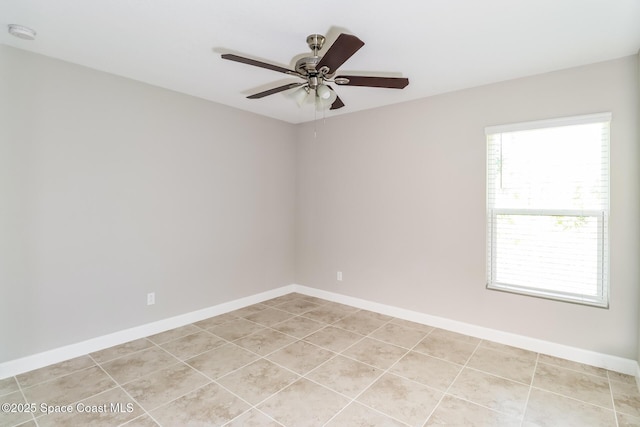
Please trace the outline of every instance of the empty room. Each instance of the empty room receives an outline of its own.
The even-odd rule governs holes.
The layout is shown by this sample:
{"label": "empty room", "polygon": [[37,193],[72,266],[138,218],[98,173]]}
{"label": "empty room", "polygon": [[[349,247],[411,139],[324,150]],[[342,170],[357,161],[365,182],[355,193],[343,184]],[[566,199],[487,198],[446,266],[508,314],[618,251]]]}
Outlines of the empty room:
{"label": "empty room", "polygon": [[585,426],[640,426],[640,6],[638,0],[336,1],[313,3],[293,1],[4,0],[0,8],[0,427],[91,426]]}

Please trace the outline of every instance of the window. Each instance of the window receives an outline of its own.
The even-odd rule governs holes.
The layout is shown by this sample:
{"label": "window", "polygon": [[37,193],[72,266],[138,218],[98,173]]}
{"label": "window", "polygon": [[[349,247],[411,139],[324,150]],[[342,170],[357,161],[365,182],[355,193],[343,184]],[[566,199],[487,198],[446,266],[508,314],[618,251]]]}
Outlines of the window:
{"label": "window", "polygon": [[488,288],[608,308],[608,227],[609,205],[609,136],[610,112],[592,115],[491,127],[487,128],[487,284]]}

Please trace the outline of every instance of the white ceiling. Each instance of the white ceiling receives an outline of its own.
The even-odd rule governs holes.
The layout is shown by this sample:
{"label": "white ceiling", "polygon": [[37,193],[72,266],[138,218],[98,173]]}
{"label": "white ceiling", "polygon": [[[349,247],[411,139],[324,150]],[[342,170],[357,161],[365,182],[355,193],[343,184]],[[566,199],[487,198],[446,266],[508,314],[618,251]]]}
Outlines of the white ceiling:
{"label": "white ceiling", "polygon": [[[1,43],[206,99],[248,111],[293,123],[314,120],[315,114],[312,104],[299,108],[284,92],[255,100],[245,99],[249,94],[298,80],[280,73],[220,59],[220,53],[231,52],[289,68],[293,67],[293,58],[310,52],[305,41],[307,34],[318,33],[328,35],[324,51],[342,31],[354,34],[365,42],[365,46],[340,68],[340,73],[409,77],[410,85],[403,90],[338,86],[337,91],[347,107],[326,113],[327,117],[420,98],[440,93],[632,55],[640,49],[640,0],[326,0],[313,3],[293,0],[1,0],[0,7]],[[8,24],[21,24],[37,30],[36,41],[25,41],[9,35],[6,30]]]}

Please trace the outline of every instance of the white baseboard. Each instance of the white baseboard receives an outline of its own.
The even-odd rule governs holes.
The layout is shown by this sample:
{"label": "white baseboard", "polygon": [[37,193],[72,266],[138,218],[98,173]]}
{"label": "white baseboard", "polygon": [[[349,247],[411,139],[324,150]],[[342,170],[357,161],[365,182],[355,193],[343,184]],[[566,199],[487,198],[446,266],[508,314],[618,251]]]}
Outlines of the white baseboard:
{"label": "white baseboard", "polygon": [[638,388],[639,392],[640,390],[640,360],[636,365],[637,368],[635,376],[636,380],[636,384]]}
{"label": "white baseboard", "polygon": [[181,315],[146,324],[18,359],[0,363],[0,379],[16,375],[113,346],[202,320],[289,293],[295,292],[361,308],[404,319],[488,340],[603,368],[622,373],[635,376],[640,388],[640,365],[634,360],[614,356],[559,344],[435,316],[335,293],[295,284],[293,284]]}
{"label": "white baseboard", "polygon": [[12,376],[60,362],[127,342],[169,330],[254,304],[289,293],[294,292],[295,285],[289,285],[199,310],[146,324],[94,338],[84,341],[17,359],[0,363],[0,379]]}
{"label": "white baseboard", "polygon": [[480,326],[422,313],[335,293],[299,285],[294,285],[294,291],[299,293],[361,308],[403,319],[444,329],[532,351],[578,362],[634,376],[640,380],[640,369],[637,361],[560,344]]}

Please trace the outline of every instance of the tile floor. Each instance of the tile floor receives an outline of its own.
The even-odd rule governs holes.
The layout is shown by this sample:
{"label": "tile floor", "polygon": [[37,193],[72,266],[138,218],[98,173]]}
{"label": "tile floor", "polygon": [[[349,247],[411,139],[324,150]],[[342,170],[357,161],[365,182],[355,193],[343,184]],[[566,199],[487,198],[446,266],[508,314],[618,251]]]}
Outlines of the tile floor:
{"label": "tile floor", "polygon": [[0,403],[34,404],[35,413],[0,413],[0,426],[79,426],[92,425],[141,427],[146,426],[434,426],[640,426],[640,394],[633,377],[394,318],[369,311],[294,293],[192,324],[13,377],[0,380]]}

